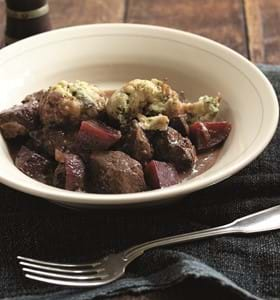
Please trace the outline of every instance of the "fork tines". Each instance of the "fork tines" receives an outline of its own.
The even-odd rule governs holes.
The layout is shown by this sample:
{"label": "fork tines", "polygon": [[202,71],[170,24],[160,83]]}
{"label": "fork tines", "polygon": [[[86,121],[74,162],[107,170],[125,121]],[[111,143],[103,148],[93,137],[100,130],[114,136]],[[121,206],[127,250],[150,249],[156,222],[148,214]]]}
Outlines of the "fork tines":
{"label": "fork tines", "polygon": [[37,260],[25,257],[18,256],[19,263],[22,267],[22,271],[25,273],[25,277],[35,280],[50,283],[61,285],[76,286],[96,286],[102,284],[104,279],[108,276],[104,271],[101,262],[98,262],[90,264],[64,264],[56,263],[45,261]]}

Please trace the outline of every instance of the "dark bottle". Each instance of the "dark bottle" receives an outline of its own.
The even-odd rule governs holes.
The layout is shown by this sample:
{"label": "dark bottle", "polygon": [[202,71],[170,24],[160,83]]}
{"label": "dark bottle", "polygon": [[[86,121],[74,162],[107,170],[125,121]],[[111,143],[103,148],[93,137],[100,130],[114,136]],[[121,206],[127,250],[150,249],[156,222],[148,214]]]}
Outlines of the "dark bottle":
{"label": "dark bottle", "polygon": [[10,44],[14,42],[32,35],[47,31],[51,29],[51,26],[49,16],[49,8],[47,0],[6,0],[6,15],[7,17],[5,37],[6,41],[6,44]]}

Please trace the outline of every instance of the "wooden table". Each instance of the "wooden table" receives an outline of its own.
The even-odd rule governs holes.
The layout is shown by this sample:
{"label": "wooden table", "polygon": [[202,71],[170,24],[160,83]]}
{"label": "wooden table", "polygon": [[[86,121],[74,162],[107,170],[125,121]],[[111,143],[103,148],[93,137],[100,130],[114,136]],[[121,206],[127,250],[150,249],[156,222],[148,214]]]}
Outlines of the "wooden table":
{"label": "wooden table", "polygon": [[[224,44],[232,48],[256,63],[263,63],[280,64],[280,56],[278,52],[280,48],[280,28],[279,24],[280,16],[280,0],[85,0],[81,1],[73,0],[49,0],[51,8],[51,16],[53,27],[56,28],[73,25],[91,23],[120,22],[141,23],[161,25],[180,29],[196,33],[211,38]],[[3,35],[5,18],[4,17],[4,0],[0,0],[0,41]]]}
{"label": "wooden table", "polygon": [[[196,33],[211,38],[228,46],[257,63],[280,64],[280,0],[82,0],[49,0],[51,11],[51,19],[54,28],[62,27],[80,24],[114,22],[123,22],[153,24],[176,28]],[[178,300],[187,298],[187,288],[182,284],[162,292],[155,292],[140,296],[129,296],[114,298],[119,300],[170,299]],[[2,40],[4,28],[4,0],[0,0],[0,40]]]}

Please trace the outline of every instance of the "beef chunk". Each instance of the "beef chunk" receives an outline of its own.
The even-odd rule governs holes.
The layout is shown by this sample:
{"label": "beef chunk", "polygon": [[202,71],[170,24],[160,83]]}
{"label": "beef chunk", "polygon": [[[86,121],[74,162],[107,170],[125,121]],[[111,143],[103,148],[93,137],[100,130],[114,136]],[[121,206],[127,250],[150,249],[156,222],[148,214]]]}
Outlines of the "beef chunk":
{"label": "beef chunk", "polygon": [[0,128],[4,138],[9,139],[25,135],[32,130],[33,130],[39,126],[39,115],[38,111],[39,103],[42,92],[39,92],[28,96],[23,100],[23,104],[19,105],[16,105],[9,109],[5,110],[0,113]]}
{"label": "beef chunk", "polygon": [[16,121],[10,121],[8,122],[4,122],[4,123],[0,125],[1,131],[5,139],[10,139],[14,138],[18,136],[23,136],[27,134],[28,130],[25,126],[21,124]]}
{"label": "beef chunk", "polygon": [[89,154],[94,150],[107,150],[118,141],[121,137],[120,131],[114,129],[100,122],[92,121],[83,121],[81,124],[80,129],[76,138],[75,143],[73,148],[76,153],[85,153]]}
{"label": "beef chunk", "polygon": [[178,131],[183,137],[187,137],[189,134],[189,127],[187,123],[187,115],[181,115],[171,118],[169,125],[171,127]]}
{"label": "beef chunk", "polygon": [[190,137],[195,146],[198,151],[204,151],[214,147],[221,144],[222,143],[226,140],[231,130],[231,125],[229,122],[223,121],[221,122],[196,122],[190,126]]}
{"label": "beef chunk", "polygon": [[176,166],[177,170],[182,171],[189,169],[195,163],[196,157],[195,148],[187,137],[182,137],[182,135],[173,128],[168,127],[166,131],[157,132],[153,137],[153,144],[155,152],[155,159],[161,160],[172,163]]}
{"label": "beef chunk", "polygon": [[93,192],[111,194],[140,192],[146,190],[146,186],[144,178],[143,170],[141,164],[124,153],[119,151],[108,151],[104,152],[93,152],[90,158],[91,182]]}
{"label": "beef chunk", "polygon": [[180,178],[177,171],[173,165],[165,162],[163,162],[152,160],[147,164],[145,165],[144,170],[146,181],[149,185],[150,187],[155,189],[160,188],[167,187],[176,184],[180,181]]}
{"label": "beef chunk", "polygon": [[151,160],[153,156],[153,149],[144,131],[143,130],[135,120],[130,127],[126,129],[126,131],[123,135],[123,139],[121,147],[121,150],[128,154],[133,158],[137,160],[142,163],[144,163]]}
{"label": "beef chunk", "polygon": [[54,173],[53,184],[58,187],[63,188],[67,190],[74,191],[84,191],[85,189],[85,166],[83,162],[79,156],[78,155],[70,154],[65,154],[64,159],[64,163],[59,163]]}
{"label": "beef chunk", "polygon": [[53,173],[53,165],[51,161],[37,153],[31,150],[24,146],[22,146],[16,157],[15,164],[17,168],[30,177],[37,180],[47,184],[49,183]]}
{"label": "beef chunk", "polygon": [[59,163],[56,168],[54,172],[53,183],[53,185],[59,188],[65,188],[66,176],[66,172],[64,163]]}
{"label": "beef chunk", "polygon": [[33,131],[30,133],[30,137],[32,138],[34,146],[42,151],[47,154],[53,157],[55,156],[55,151],[56,149],[62,152],[69,150],[74,142],[75,138],[77,134],[77,131],[73,129],[65,130],[53,128],[49,128],[45,127],[39,130]]}

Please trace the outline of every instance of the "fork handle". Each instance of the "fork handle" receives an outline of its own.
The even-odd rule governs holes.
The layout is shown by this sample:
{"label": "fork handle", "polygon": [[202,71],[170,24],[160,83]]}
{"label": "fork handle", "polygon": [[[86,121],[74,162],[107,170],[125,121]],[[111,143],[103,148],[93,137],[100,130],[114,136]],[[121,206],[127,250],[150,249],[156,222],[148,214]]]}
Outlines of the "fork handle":
{"label": "fork handle", "polygon": [[153,248],[174,244],[195,240],[216,236],[235,233],[240,232],[231,224],[216,227],[193,232],[184,234],[174,235],[176,236],[167,237],[143,243],[132,247],[125,251],[124,255],[124,259],[132,260],[143,254],[144,252]]}
{"label": "fork handle", "polygon": [[124,252],[124,259],[134,259],[142,254],[147,250],[157,247],[162,246],[195,240],[201,239],[213,236],[225,235],[226,234],[241,233],[245,234],[261,232],[276,230],[280,230],[280,205],[279,205],[254,213],[238,219],[228,224],[221,226],[203,230],[198,231],[159,239],[141,244],[130,248]]}

